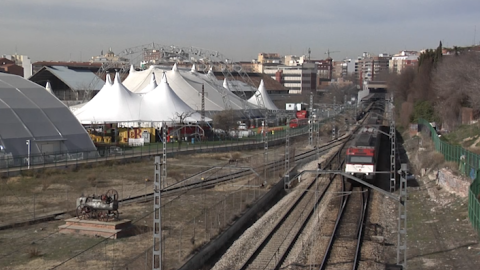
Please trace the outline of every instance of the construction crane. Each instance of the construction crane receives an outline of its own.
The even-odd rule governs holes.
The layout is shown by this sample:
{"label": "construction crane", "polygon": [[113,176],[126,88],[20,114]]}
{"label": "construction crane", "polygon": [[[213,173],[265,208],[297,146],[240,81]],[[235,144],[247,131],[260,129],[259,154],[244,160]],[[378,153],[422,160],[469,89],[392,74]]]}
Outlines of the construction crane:
{"label": "construction crane", "polygon": [[327,54],[327,58],[330,58],[330,54],[332,53],[336,53],[341,51],[330,51],[328,48],[326,53],[325,51],[325,54]]}

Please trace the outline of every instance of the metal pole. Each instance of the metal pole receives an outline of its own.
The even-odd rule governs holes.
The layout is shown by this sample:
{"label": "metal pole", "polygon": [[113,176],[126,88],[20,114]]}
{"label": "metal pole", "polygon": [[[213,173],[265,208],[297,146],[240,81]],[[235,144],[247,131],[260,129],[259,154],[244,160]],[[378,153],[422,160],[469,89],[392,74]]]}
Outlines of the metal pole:
{"label": "metal pole", "polygon": [[[285,132],[285,177],[284,188],[286,188],[286,185],[289,181],[289,177],[290,159],[290,144],[289,146],[290,137],[289,126],[287,126]],[[289,122],[289,120],[287,116],[287,125]]]}
{"label": "metal pole", "polygon": [[203,124],[205,121],[205,95],[204,84],[202,84],[201,101],[201,123]]}
{"label": "metal pole", "polygon": [[[162,135],[163,143],[162,148],[163,146],[162,153],[162,176],[163,184],[161,181],[161,187],[166,187],[167,183],[167,138],[167,131],[168,127],[167,127],[165,122],[164,121],[162,125],[163,129]],[[173,145],[172,143],[172,147],[173,149]]]}
{"label": "metal pole", "polygon": [[[407,178],[407,170],[408,172],[407,164],[403,163],[400,170],[400,181],[399,192],[400,200],[398,204],[399,208],[398,215],[398,233],[397,256],[397,265],[402,265],[403,269],[407,269]],[[401,259],[403,259],[403,263],[401,263]],[[401,255],[403,251],[403,256]]]}
{"label": "metal pole", "polygon": [[268,124],[265,118],[265,121],[262,122],[263,137],[264,143],[264,183],[267,183],[267,172],[268,154],[268,134],[267,136],[268,130]]}
{"label": "metal pole", "polygon": [[153,235],[153,248],[152,265],[152,269],[157,270],[162,270],[162,241],[161,218],[161,185],[162,175],[161,170],[162,164],[160,160],[160,155],[155,157],[154,182],[154,202]]}
{"label": "metal pole", "polygon": [[310,99],[309,114],[309,118],[308,122],[309,126],[309,146],[313,146],[313,92],[310,92]]}
{"label": "metal pole", "polygon": [[30,140],[26,140],[27,150],[27,169],[30,169],[30,163],[31,149],[30,142],[31,142]]}
{"label": "metal pole", "polygon": [[396,181],[396,158],[395,160],[396,152],[396,132],[394,116],[393,103],[393,95],[392,93],[389,106],[390,126],[390,133],[391,149],[390,164],[391,168],[390,179],[390,192],[394,192],[395,191]]}

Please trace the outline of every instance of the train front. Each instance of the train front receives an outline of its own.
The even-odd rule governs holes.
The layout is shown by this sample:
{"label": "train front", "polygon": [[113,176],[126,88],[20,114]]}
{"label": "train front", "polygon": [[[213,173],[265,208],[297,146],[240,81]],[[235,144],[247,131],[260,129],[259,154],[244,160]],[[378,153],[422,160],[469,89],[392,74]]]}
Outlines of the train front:
{"label": "train front", "polygon": [[358,147],[351,147],[347,149],[346,158],[345,172],[363,180],[373,180],[374,175],[375,171],[375,151],[374,147],[365,147],[362,146]]}

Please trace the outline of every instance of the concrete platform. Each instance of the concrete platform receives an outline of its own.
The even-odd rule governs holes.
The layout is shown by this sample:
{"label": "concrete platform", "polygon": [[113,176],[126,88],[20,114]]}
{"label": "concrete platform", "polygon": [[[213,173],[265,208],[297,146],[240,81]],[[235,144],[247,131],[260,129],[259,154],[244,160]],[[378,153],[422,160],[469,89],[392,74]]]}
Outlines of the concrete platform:
{"label": "concrete platform", "polygon": [[66,220],[66,224],[59,226],[59,232],[66,234],[77,234],[82,235],[93,236],[116,239],[122,237],[129,236],[133,227],[130,220],[122,219],[123,220],[105,222],[96,220],[81,220],[77,218],[71,218]]}

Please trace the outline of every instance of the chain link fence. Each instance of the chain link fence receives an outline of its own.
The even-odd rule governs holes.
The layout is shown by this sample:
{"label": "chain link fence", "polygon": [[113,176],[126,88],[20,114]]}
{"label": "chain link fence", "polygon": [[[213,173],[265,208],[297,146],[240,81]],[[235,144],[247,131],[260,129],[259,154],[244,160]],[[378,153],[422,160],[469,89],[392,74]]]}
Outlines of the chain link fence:
{"label": "chain link fence", "polygon": [[479,173],[480,163],[480,156],[477,154],[467,150],[458,145],[452,145],[440,139],[440,138],[435,129],[431,126],[429,122],[423,119],[419,119],[419,130],[428,132],[435,146],[435,150],[443,154],[446,161],[451,161],[456,162],[459,166],[459,171],[464,175],[470,177],[473,181],[469,189],[469,195],[468,212],[470,221],[473,227],[480,233],[480,203],[479,199],[480,195],[480,177]]}

